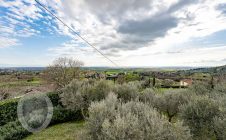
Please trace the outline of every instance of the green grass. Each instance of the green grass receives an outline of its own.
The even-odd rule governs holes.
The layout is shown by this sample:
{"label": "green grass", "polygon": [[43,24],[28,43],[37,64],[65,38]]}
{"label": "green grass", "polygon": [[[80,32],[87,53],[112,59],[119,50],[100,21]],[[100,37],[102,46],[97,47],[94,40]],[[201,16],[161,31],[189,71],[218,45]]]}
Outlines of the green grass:
{"label": "green grass", "polygon": [[77,140],[81,139],[79,137],[80,133],[84,128],[84,121],[80,121],[82,122],[72,122],[64,123],[52,126],[38,133],[33,134],[24,139],[27,140],[46,140],[44,139],[53,140],[63,140],[61,139],[68,140]]}
{"label": "green grass", "polygon": [[179,88],[156,88],[154,89],[158,92],[156,93],[162,94],[167,91],[172,90],[185,90],[187,89]]}
{"label": "green grass", "polygon": [[29,82],[25,81],[16,81],[12,82],[6,82],[0,83],[0,87],[13,87],[20,86],[18,87],[23,86],[37,86],[41,84],[41,81],[33,81]]}

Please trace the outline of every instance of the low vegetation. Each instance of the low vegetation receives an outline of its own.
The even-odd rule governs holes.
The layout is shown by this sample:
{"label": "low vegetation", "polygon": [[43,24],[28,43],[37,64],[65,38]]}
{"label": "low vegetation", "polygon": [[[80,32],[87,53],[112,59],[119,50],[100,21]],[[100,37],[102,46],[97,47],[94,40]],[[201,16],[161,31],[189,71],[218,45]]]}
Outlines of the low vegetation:
{"label": "low vegetation", "polygon": [[77,121],[73,122],[70,122],[59,124],[49,127],[49,128],[42,131],[38,133],[32,135],[25,138],[25,140],[43,140],[48,138],[48,140],[81,140],[82,130],[83,132],[85,123],[82,121],[79,122]]}
{"label": "low vegetation", "polygon": [[[32,135],[26,138],[29,139],[78,139],[97,140],[101,139],[114,140],[125,139],[138,140],[148,140],[150,139],[157,140],[223,140],[226,138],[226,84],[226,80],[210,74],[196,74],[192,73],[188,76],[196,76],[197,79],[193,81],[187,86],[178,86],[178,77],[182,76],[180,73],[170,80],[170,76],[177,74],[175,72],[168,75],[160,72],[150,73],[145,72],[141,73],[136,72],[120,73],[119,79],[114,79],[117,71],[106,73],[114,75],[108,76],[112,79],[102,78],[104,73],[94,73],[89,71],[85,71],[80,68],[82,62],[66,58],[59,58],[43,73],[47,82],[53,84],[55,88],[55,92],[47,94],[54,106],[54,113],[50,125],[55,125],[37,134]],[[5,88],[0,89],[0,121],[0,139],[21,139],[31,134],[22,127],[18,120],[16,110],[19,99],[8,99],[8,88],[5,86],[1,86]],[[75,123],[70,121],[82,120],[82,122]],[[169,76],[164,79],[160,76]]]}

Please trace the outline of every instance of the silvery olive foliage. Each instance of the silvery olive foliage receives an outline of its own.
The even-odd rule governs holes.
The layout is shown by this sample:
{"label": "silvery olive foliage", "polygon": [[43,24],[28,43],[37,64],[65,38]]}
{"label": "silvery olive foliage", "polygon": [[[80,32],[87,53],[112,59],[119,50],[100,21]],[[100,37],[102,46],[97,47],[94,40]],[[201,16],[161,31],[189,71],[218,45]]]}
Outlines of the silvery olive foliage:
{"label": "silvery olive foliage", "polygon": [[87,139],[97,140],[101,139],[106,140],[128,140],[126,139],[135,140],[162,140],[166,139],[169,140],[187,140],[192,139],[188,127],[183,126],[182,122],[172,123],[168,123],[167,119],[160,114],[153,108],[141,102],[136,101],[132,101],[125,103],[119,101],[114,93],[110,93],[106,99],[102,101],[98,102],[93,102],[89,108],[89,116],[87,119]]}
{"label": "silvery olive foliage", "polygon": [[219,98],[219,100],[222,96],[226,96],[226,84],[224,83],[218,83],[220,84],[216,84],[214,87],[214,91],[213,89],[210,95],[212,98],[217,98],[215,99]]}
{"label": "silvery olive foliage", "polygon": [[214,119],[214,130],[216,137],[216,139],[221,140],[225,140],[226,138],[226,116],[225,115],[222,117],[218,117]]}
{"label": "silvery olive foliage", "polygon": [[157,107],[156,103],[158,102],[157,98],[156,91],[155,91],[151,88],[147,88],[141,92],[139,96],[139,100],[144,103],[147,104],[151,105],[152,107],[157,108]]}
{"label": "silvery olive foliage", "polygon": [[82,95],[81,91],[82,81],[74,80],[72,82],[63,89],[63,93],[61,95],[61,101],[64,106],[69,109],[74,110],[76,111],[80,109],[84,106],[85,106],[85,103],[83,98]]}
{"label": "silvery olive foliage", "polygon": [[219,117],[221,113],[218,103],[214,100],[210,98],[207,96],[196,96],[194,99],[187,104],[180,107],[180,116],[186,125],[188,125],[195,139],[208,139],[212,137],[214,137],[214,118],[215,118]]}
{"label": "silvery olive foliage", "polygon": [[214,88],[216,91],[221,92],[225,94],[226,94],[226,84],[224,83],[218,83],[220,84],[216,84]]}
{"label": "silvery olive foliage", "polygon": [[112,89],[112,83],[108,81],[102,80],[98,81],[82,80],[78,80],[74,79],[73,81],[62,90],[61,99],[62,104],[67,108],[75,111],[83,109],[87,109],[92,101],[99,101],[105,98]]}
{"label": "silvery olive foliage", "polygon": [[139,94],[139,85],[136,84],[138,83],[134,83],[130,82],[131,83],[125,83],[121,85],[115,85],[115,86],[113,90],[114,93],[117,94],[118,98],[119,98],[124,102],[126,102],[137,99]]}
{"label": "silvery olive foliage", "polygon": [[136,139],[147,140],[151,139],[156,140],[163,139],[171,140],[204,139],[225,139],[225,131],[226,97],[224,90],[224,85],[216,85],[214,89],[209,88],[207,84],[194,85],[186,89],[168,90],[161,92],[153,88],[142,88],[142,84],[137,81],[120,84],[114,84],[110,81],[102,80],[74,80],[62,90],[61,99],[62,104],[69,109],[76,111],[77,110],[85,110],[87,123],[84,135],[85,139],[100,140],[98,139],[109,140],[119,140]]}
{"label": "silvery olive foliage", "polygon": [[212,90],[210,85],[208,83],[200,82],[195,82],[191,87],[190,86],[188,90],[190,90],[188,91],[196,95],[209,95],[209,94],[211,91]]}
{"label": "silvery olive foliage", "polygon": [[180,106],[185,104],[188,103],[188,99],[186,95],[184,94],[186,94],[185,90],[181,89],[182,90],[169,90],[167,91],[163,94],[157,96],[156,98],[155,105],[158,110],[163,113],[167,115],[169,122],[171,122],[174,116],[175,117],[179,112],[179,108]]}
{"label": "silvery olive foliage", "polygon": [[111,92],[113,87],[113,83],[111,81],[103,80],[99,80],[101,81],[96,81],[92,87],[91,86],[91,90],[87,91],[90,93],[86,93],[84,94],[89,94],[89,97],[90,95],[92,101],[99,101],[105,98],[109,93],[110,92]]}

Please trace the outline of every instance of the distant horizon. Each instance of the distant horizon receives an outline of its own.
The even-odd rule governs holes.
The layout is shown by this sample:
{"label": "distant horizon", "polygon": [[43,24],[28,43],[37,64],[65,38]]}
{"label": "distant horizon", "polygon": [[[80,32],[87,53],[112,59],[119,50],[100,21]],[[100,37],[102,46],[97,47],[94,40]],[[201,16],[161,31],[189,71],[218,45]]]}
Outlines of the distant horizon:
{"label": "distant horizon", "polygon": [[[80,68],[111,68],[115,69],[122,68],[208,68],[215,67],[226,66],[226,65],[220,65],[218,66],[123,66],[119,67],[107,66],[83,66]],[[0,69],[15,68],[46,68],[49,66],[1,66],[0,64]]]}

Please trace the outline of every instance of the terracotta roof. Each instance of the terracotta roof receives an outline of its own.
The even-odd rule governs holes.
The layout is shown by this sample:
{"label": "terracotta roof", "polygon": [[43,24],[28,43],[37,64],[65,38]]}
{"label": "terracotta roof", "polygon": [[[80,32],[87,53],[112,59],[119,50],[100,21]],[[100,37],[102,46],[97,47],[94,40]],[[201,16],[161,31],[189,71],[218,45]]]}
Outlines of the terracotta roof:
{"label": "terracotta roof", "polygon": [[188,83],[190,86],[193,82],[193,80],[192,79],[183,79],[180,81]]}

